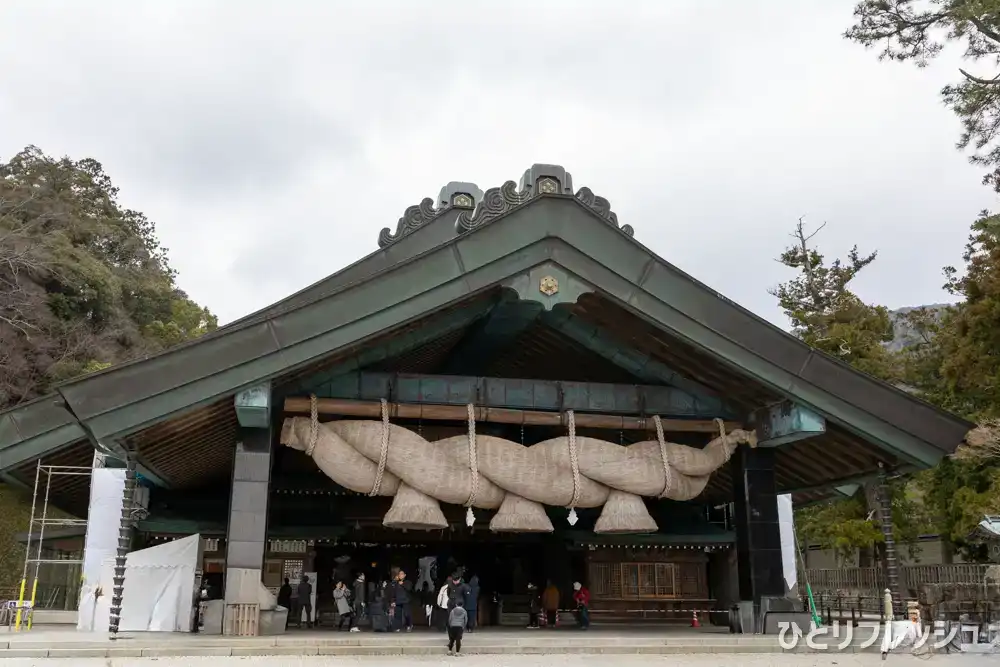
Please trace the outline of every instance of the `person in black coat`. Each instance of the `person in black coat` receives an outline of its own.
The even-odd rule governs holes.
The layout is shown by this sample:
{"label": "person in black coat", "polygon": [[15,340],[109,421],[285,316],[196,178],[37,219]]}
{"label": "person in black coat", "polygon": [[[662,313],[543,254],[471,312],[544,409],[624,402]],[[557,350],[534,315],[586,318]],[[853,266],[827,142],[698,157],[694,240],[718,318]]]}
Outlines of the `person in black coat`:
{"label": "person in black coat", "polygon": [[478,575],[473,575],[470,579],[467,585],[468,590],[463,603],[468,615],[466,630],[471,633],[476,627],[478,605],[478,601],[480,594],[480,585]]}
{"label": "person in black coat", "polygon": [[353,583],[353,594],[352,601],[354,617],[354,622],[356,626],[360,624],[364,616],[367,606],[365,579],[363,571],[357,577]]}
{"label": "person in black coat", "polygon": [[377,586],[376,591],[369,606],[369,614],[371,621],[373,631],[378,633],[389,632],[389,618],[387,612],[388,603],[387,599],[388,593],[388,582],[383,582]]}
{"label": "person in black coat", "polygon": [[283,584],[278,591],[277,600],[278,605],[285,608],[289,612],[286,616],[286,629],[288,626],[288,622],[291,616],[292,598],[292,590],[289,578],[285,578]]}
{"label": "person in black coat", "polygon": [[395,581],[391,584],[390,590],[392,603],[394,607],[394,613],[392,621],[394,631],[398,632],[402,630],[408,632],[412,631],[413,625],[411,606],[411,599],[412,587],[410,582],[406,581],[406,575],[405,571],[401,570],[397,573]]}
{"label": "person in black coat", "polygon": [[528,590],[529,622],[528,629],[535,629],[539,628],[539,618],[541,610],[541,598],[537,588],[533,583],[528,583]]}
{"label": "person in black coat", "polygon": [[451,575],[448,584],[448,611],[456,607],[459,600],[467,601],[469,593],[469,586],[463,581],[461,573],[456,572]]}

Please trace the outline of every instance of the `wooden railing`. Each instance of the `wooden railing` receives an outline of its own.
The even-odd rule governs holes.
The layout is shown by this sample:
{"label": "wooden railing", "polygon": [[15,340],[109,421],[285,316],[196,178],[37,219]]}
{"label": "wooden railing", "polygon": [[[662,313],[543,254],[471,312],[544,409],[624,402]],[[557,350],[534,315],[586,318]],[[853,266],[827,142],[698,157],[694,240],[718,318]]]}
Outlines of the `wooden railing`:
{"label": "wooden railing", "polygon": [[[836,569],[810,569],[799,572],[799,585],[803,590],[807,580],[815,592],[851,592],[869,594],[876,594],[886,588],[887,584],[882,568],[870,567],[847,567]],[[936,565],[910,565],[900,567],[900,583],[902,588],[915,594],[920,585],[936,583],[983,584],[988,565],[970,564],[938,564]]]}

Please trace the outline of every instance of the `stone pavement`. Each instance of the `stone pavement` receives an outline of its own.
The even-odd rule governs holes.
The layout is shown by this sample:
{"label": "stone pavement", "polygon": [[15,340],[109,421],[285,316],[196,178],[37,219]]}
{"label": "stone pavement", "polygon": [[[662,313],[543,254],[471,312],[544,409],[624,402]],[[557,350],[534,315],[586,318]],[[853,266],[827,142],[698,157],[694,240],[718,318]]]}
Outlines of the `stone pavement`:
{"label": "stone pavement", "polygon": [[[470,655],[457,658],[443,658],[439,656],[349,657],[307,657],[153,658],[91,658],[72,660],[73,667],[400,667],[460,664],[469,667],[607,667],[607,658],[602,656],[576,655]],[[879,667],[891,664],[916,666],[925,662],[911,654],[892,655],[883,663],[878,653],[834,654],[813,654],[733,655],[721,656],[716,654],[677,655],[672,657],[635,655],[616,658],[615,667],[663,667],[669,663],[693,667]],[[1000,656],[937,655],[931,659],[935,667],[988,667],[1000,665]],[[13,658],[2,662],[3,667],[63,667],[68,661],[49,658]]]}

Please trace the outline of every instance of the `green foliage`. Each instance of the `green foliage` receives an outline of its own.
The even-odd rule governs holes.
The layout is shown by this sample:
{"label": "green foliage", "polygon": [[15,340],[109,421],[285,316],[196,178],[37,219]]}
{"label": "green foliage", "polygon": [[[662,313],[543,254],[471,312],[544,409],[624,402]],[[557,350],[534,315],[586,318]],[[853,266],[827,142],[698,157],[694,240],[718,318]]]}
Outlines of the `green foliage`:
{"label": "green foliage", "polygon": [[873,544],[884,540],[883,534],[874,520],[868,519],[868,510],[863,497],[860,495],[850,498],[827,501],[799,509],[795,512],[795,527],[804,541],[811,544],[816,544],[825,549],[833,550],[842,562],[853,564],[853,559],[860,549],[870,548]]}
{"label": "green foliage", "polygon": [[[851,497],[827,501],[798,509],[795,516],[796,529],[804,540],[835,552],[842,562],[850,563],[859,551],[885,542],[877,512],[868,506],[864,494],[858,493]],[[911,556],[917,556],[916,546],[920,536],[931,532],[932,524],[919,497],[919,488],[912,480],[897,478],[889,482],[895,541],[909,548]]]}
{"label": "green foliage", "polygon": [[981,545],[968,539],[985,514],[996,514],[1000,508],[1000,472],[995,465],[947,458],[934,468],[918,475],[917,482],[924,491],[924,502],[937,533],[952,544],[956,551],[968,560],[978,560],[985,556],[982,552]]}
{"label": "green foliage", "polygon": [[808,244],[822,228],[807,234],[801,218],[792,235],[796,241],[778,257],[781,263],[800,272],[799,276],[770,290],[791,321],[794,334],[812,346],[836,357],[867,373],[882,377],[892,377],[894,361],[884,344],[893,340],[893,322],[886,307],[867,305],[848,289],[850,282],[877,258],[877,253],[861,256],[856,246],[849,252],[846,261],[838,258],[827,265],[824,255]]}
{"label": "green foliage", "polygon": [[[783,252],[779,259],[784,265],[799,272],[798,276],[771,290],[792,323],[794,334],[810,345],[839,358],[857,369],[883,379],[894,380],[899,372],[897,359],[885,345],[893,340],[894,327],[891,315],[885,307],[866,304],[849,289],[851,281],[877,258],[877,252],[861,255],[855,245],[844,260],[837,258],[828,264],[822,253],[809,244],[822,227],[808,234],[800,218],[793,233],[794,243]],[[879,523],[863,493],[854,497],[836,500],[800,509],[796,516],[796,526],[806,541],[834,550],[843,560],[884,540]],[[920,536],[928,531],[929,522],[908,480],[902,479],[890,483],[896,540],[913,548]]]}
{"label": "green foliage", "polygon": [[983,70],[978,75],[959,68],[960,80],[943,88],[941,94],[944,101],[961,120],[963,128],[958,144],[961,149],[972,148],[974,152],[970,159],[972,163],[990,169],[982,181],[1000,192],[1000,144],[997,140],[1000,127],[1000,73],[996,72],[1000,50],[1000,0],[861,0],[854,9],[855,23],[845,32],[845,37],[862,45],[880,49],[880,59],[914,62],[919,67],[925,66],[949,44],[962,45],[964,58]]}
{"label": "green foliage", "polygon": [[54,159],[30,146],[0,166],[0,409],[45,394],[55,383],[195,338],[217,327],[217,320],[208,310],[191,301],[175,284],[175,273],[168,265],[165,249],[157,241],[154,224],[141,213],[124,208],[117,202],[118,191],[97,160]]}

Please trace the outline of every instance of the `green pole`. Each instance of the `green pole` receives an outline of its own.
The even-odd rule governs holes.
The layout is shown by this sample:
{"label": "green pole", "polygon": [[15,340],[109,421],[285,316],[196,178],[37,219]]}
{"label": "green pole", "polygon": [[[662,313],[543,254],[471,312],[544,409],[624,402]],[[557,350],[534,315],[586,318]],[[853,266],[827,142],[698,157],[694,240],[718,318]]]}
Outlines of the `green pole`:
{"label": "green pole", "polygon": [[793,528],[793,532],[798,559],[801,564],[803,576],[805,582],[808,601],[813,623],[817,628],[823,625],[822,620],[817,611],[813,594],[806,571],[806,564],[799,542],[797,534],[797,530]]}

